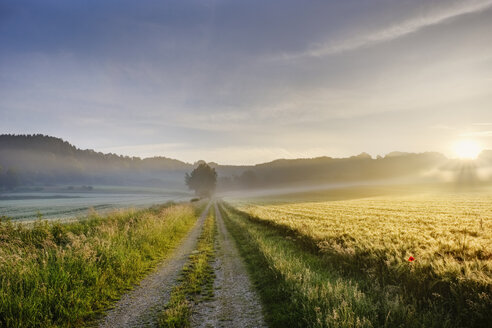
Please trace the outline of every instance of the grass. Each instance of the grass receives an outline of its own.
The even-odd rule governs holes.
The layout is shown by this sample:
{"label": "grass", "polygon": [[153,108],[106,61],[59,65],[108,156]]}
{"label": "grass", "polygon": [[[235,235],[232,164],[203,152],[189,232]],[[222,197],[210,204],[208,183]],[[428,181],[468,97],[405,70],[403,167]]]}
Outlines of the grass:
{"label": "grass", "polygon": [[372,327],[369,317],[375,312],[376,308],[368,297],[361,292],[355,282],[347,280],[342,276],[325,269],[324,264],[320,258],[306,251],[300,246],[274,229],[253,221],[246,216],[229,207],[223,210],[223,217],[228,229],[239,246],[239,250],[247,265],[252,279],[261,298],[264,308],[266,322],[271,327]]}
{"label": "grass", "polygon": [[[492,226],[490,202],[491,197],[483,194],[462,195],[407,195],[403,197],[389,196],[326,202],[289,202],[276,201],[272,204],[257,202],[239,204],[240,212],[230,207],[225,213],[226,221],[249,262],[254,264],[255,281],[263,287],[259,289],[267,309],[267,319],[272,326],[279,327],[285,324],[314,327],[346,327],[351,326],[384,327],[487,327],[492,321]],[[416,257],[415,263],[407,261],[410,256]],[[282,299],[285,304],[280,305],[275,299]]]}
{"label": "grass", "polygon": [[75,327],[84,325],[95,319],[114,301],[137,282],[162,259],[169,255],[195,223],[198,210],[190,205],[168,205],[145,210],[116,212],[107,216],[101,217],[94,213],[88,219],[64,224],[44,221],[38,221],[30,225],[12,223],[4,220],[0,221],[0,327]]}
{"label": "grass", "polygon": [[190,256],[187,263],[183,268],[180,284],[174,288],[171,294],[170,300],[166,307],[159,317],[159,326],[172,328],[185,327],[190,327],[190,319],[192,312],[193,303],[199,301],[199,299],[205,299],[213,297],[213,288],[214,274],[212,264],[215,252],[214,247],[216,232],[214,210],[211,206],[209,215],[204,223],[203,229],[199,238],[196,249]]}

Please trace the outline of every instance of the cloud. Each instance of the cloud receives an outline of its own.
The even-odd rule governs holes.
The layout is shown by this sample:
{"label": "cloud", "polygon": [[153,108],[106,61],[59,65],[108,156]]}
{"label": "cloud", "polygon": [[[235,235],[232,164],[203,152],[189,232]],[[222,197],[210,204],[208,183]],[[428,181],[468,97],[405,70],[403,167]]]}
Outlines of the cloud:
{"label": "cloud", "polygon": [[157,143],[155,144],[148,144],[130,145],[122,146],[104,147],[96,149],[102,152],[107,152],[125,155],[134,156],[138,156],[143,158],[150,157],[159,156],[159,154],[162,156],[178,149],[189,147],[189,145],[185,143]]}
{"label": "cloud", "polygon": [[293,158],[311,155],[315,155],[319,156],[327,150],[314,149],[310,149],[306,151],[291,151],[281,147],[259,147],[243,146],[215,147],[204,149],[195,149],[192,145],[184,143],[157,143],[155,144],[146,144],[98,148],[97,151],[107,152],[144,158],[158,156],[163,156],[173,158],[177,158],[192,163],[200,159],[217,162],[224,164],[242,165],[247,164],[257,164],[259,157],[264,161],[269,161],[280,158]]}
{"label": "cloud", "polygon": [[424,28],[442,23],[450,19],[465,15],[479,12],[492,7],[492,0],[480,0],[466,3],[460,3],[440,12],[411,18],[394,25],[360,36],[341,41],[314,45],[308,50],[298,53],[286,53],[281,56],[282,59],[298,59],[308,57],[320,57],[332,55],[354,50],[397,39],[416,32]]}
{"label": "cloud", "polygon": [[458,136],[462,137],[492,137],[492,131],[479,131],[477,132],[473,132],[463,133]]}
{"label": "cloud", "polygon": [[[463,131],[492,130],[492,123],[481,123],[473,130],[473,122],[492,122],[490,106],[491,47],[486,31],[491,30],[490,11],[457,19],[451,19],[470,13],[477,13],[492,6],[492,0],[318,1],[252,2],[134,2],[125,0],[93,1],[83,4],[28,0],[22,5],[16,1],[9,18],[0,23],[5,33],[0,34],[0,127],[4,133],[44,133],[62,137],[81,147],[144,157],[160,154],[193,162],[200,158],[227,163],[254,163],[281,157],[299,157],[320,155],[343,156],[368,151],[375,154],[399,150],[417,151],[438,149]],[[400,41],[343,56],[328,56],[366,47],[395,39]],[[299,61],[268,60],[268,56],[283,53]],[[436,24],[423,33],[415,33]]]}
{"label": "cloud", "polygon": [[239,165],[254,165],[262,162],[266,162],[282,158],[290,159],[304,157],[316,157],[326,155],[330,150],[322,147],[317,147],[297,149],[289,149],[286,147],[264,146],[227,146],[225,147],[211,147],[204,149],[182,149],[175,153],[171,152],[166,153],[172,158],[177,157],[188,162],[193,162],[199,159],[202,159],[208,162],[212,161],[220,164]]}
{"label": "cloud", "polygon": [[447,125],[445,124],[436,124],[429,127],[433,129],[444,130],[455,130],[455,128]]}

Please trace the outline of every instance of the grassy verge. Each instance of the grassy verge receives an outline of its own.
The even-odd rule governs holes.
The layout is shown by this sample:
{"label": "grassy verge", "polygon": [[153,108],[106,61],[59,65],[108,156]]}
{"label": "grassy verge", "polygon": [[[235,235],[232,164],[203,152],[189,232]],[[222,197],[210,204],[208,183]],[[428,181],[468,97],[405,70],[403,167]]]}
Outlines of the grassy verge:
{"label": "grassy verge", "polygon": [[164,311],[160,314],[159,321],[160,327],[190,327],[190,319],[193,303],[200,299],[213,297],[213,288],[214,274],[212,266],[212,261],[214,257],[214,244],[216,232],[214,210],[211,206],[209,215],[204,224],[203,229],[198,241],[196,249],[190,256],[186,265],[184,266],[180,284],[174,288],[171,294],[171,298]]}
{"label": "grassy verge", "polygon": [[445,327],[456,327],[464,325],[453,320],[454,314],[448,313],[440,307],[419,308],[416,303],[408,302],[400,293],[398,288],[382,285],[368,276],[356,275],[347,275],[338,263],[313,252],[304,242],[286,234],[281,229],[261,223],[230,207],[222,207],[223,215],[226,224],[233,237],[237,240],[240,251],[245,260],[262,299],[266,313],[265,318],[271,327]]}
{"label": "grassy verge", "polygon": [[139,280],[161,260],[170,254],[173,248],[178,245],[196,221],[195,208],[190,205],[168,205],[145,210],[116,212],[104,217],[94,214],[86,220],[64,224],[39,221],[29,226],[0,220],[0,327],[72,327],[81,326],[94,319],[109,305]]}

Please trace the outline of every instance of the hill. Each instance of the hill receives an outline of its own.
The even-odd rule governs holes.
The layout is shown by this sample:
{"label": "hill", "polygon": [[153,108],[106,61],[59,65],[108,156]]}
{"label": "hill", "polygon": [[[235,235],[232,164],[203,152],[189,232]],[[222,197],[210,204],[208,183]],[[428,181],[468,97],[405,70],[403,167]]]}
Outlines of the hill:
{"label": "hill", "polygon": [[365,153],[347,158],[339,158],[323,157],[304,159],[281,159],[266,163],[253,166],[245,169],[241,175],[232,178],[228,177],[222,178],[222,184],[244,188],[285,187],[300,185],[304,186],[309,185],[351,183],[397,179],[420,178],[427,173],[440,168],[449,160],[440,153],[407,154],[399,156],[388,156],[375,159]]}
{"label": "hill", "polygon": [[91,150],[82,150],[59,138],[42,135],[0,135],[0,165],[3,169],[4,179],[9,171],[14,172],[18,180],[18,184],[25,185],[81,184],[116,185],[134,185],[178,187],[183,188],[183,175],[192,168],[192,165],[177,160],[164,157],[157,157],[142,159],[138,157],[121,156],[114,154],[105,154]]}
{"label": "hill", "polygon": [[[81,149],[59,138],[42,135],[0,135],[0,186],[4,189],[11,189],[17,186],[74,185],[101,185],[146,186],[185,189],[184,174],[203,161],[199,161],[193,164],[165,157],[144,158],[123,156],[111,153],[107,154],[88,149]],[[219,178],[219,188],[223,190],[257,188],[270,188],[318,185],[333,183],[352,183],[395,179],[434,180],[455,175],[463,179],[463,164],[434,152],[418,153],[393,152],[383,157],[372,158],[367,152],[347,158],[336,158],[326,157],[295,159],[279,159],[271,162],[247,166],[220,165],[216,163],[208,163],[217,170]],[[492,166],[492,151],[484,151],[476,162],[466,165],[467,173],[465,177],[479,176],[474,171]]]}

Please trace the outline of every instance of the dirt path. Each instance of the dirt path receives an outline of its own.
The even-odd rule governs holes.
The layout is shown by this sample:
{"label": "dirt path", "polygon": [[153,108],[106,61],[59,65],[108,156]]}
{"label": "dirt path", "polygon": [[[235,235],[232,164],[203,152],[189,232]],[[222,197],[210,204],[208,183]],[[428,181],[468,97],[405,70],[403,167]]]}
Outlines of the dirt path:
{"label": "dirt path", "polygon": [[218,236],[216,242],[216,259],[214,263],[215,278],[214,287],[215,296],[213,300],[200,303],[194,308],[194,313],[192,317],[192,327],[208,328],[213,327],[267,327],[263,319],[261,304],[254,290],[241,257],[239,254],[234,241],[226,228],[216,203],[215,205],[216,220],[218,228]]}
{"label": "dirt path", "polygon": [[157,327],[157,312],[163,309],[165,305],[169,300],[170,292],[175,285],[183,266],[188,258],[189,254],[194,250],[196,243],[209,209],[209,204],[193,228],[185,239],[174,252],[171,258],[164,261],[158,267],[155,271],[141,281],[137,287],[123,296],[116,304],[114,308],[108,311],[107,315],[101,322],[99,327]]}

